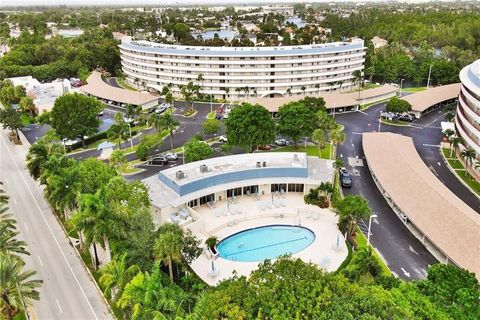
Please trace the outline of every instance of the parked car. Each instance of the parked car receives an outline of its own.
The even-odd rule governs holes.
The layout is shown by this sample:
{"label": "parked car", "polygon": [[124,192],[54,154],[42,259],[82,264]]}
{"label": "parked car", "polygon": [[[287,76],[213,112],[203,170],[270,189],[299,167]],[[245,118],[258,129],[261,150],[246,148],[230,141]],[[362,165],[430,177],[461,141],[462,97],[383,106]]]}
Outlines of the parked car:
{"label": "parked car", "polygon": [[287,146],[289,144],[288,140],[282,138],[280,139],[275,140],[275,144],[279,146]]}
{"label": "parked car", "polygon": [[178,155],[175,153],[167,153],[163,156],[169,161],[176,161],[178,159]]}
{"label": "parked car", "polygon": [[380,116],[381,116],[381,118],[385,119],[392,120],[394,119],[396,115],[392,112],[382,112]]}
{"label": "parked car", "polygon": [[166,111],[168,108],[165,104],[161,104],[155,111],[155,113],[160,114]]}
{"label": "parked car", "polygon": [[220,137],[219,135],[219,141],[223,143],[226,143],[227,141],[227,137],[225,135],[221,135]]}
{"label": "parked car", "polygon": [[154,165],[164,165],[168,164],[168,162],[167,158],[162,156],[163,157],[158,157],[152,158],[149,162],[149,164]]}
{"label": "parked car", "polygon": [[257,149],[260,150],[266,151],[271,150],[271,146],[269,145],[265,145],[261,146],[258,146]]}
{"label": "parked car", "polygon": [[98,113],[97,112],[97,116],[103,116],[104,115],[104,111],[103,110]]}
{"label": "parked car", "polygon": [[415,118],[413,115],[407,114],[403,114],[405,115],[401,115],[396,118],[396,120],[401,121],[409,122],[413,122]]}
{"label": "parked car", "polygon": [[340,179],[342,187],[346,188],[350,188],[352,185],[352,180],[350,175],[346,169],[345,168],[341,168],[340,171]]}

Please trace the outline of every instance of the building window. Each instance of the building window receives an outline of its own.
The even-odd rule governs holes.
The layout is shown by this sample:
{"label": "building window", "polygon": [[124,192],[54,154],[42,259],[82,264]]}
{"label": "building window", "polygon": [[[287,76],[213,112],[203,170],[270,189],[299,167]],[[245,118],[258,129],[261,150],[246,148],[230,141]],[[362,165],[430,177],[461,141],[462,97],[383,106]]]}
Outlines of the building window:
{"label": "building window", "polygon": [[285,192],[287,189],[287,184],[271,184],[271,190],[272,194],[274,192]]}
{"label": "building window", "polygon": [[206,204],[206,203],[215,201],[215,194],[211,194],[204,196],[200,198],[199,197],[200,205]]}
{"label": "building window", "polygon": [[304,191],[304,184],[288,184],[288,192],[299,192],[303,193]]}
{"label": "building window", "polygon": [[188,202],[188,206],[192,208],[197,206],[198,204],[198,199],[194,199],[194,200]]}
{"label": "building window", "polygon": [[242,189],[240,186],[239,188],[229,189],[227,191],[227,198],[239,196],[243,195],[242,194]]}
{"label": "building window", "polygon": [[255,186],[249,186],[243,187],[243,194],[246,195],[253,195],[258,193],[259,189],[258,190],[258,185],[253,185]]}

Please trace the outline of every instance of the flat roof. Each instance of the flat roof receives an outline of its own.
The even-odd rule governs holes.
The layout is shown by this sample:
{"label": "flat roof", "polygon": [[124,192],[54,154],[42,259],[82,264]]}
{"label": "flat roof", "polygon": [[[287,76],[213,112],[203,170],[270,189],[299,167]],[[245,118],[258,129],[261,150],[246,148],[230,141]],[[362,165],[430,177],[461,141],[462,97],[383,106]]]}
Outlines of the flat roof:
{"label": "flat roof", "polygon": [[[148,189],[153,205],[159,208],[170,206],[177,207],[186,203],[191,200],[199,198],[205,195],[245,186],[278,183],[296,183],[317,185],[324,181],[333,181],[334,172],[333,161],[308,156],[304,153],[280,152],[262,152],[213,158],[174,167],[161,171],[156,175],[142,180]],[[188,187],[194,182],[201,182],[200,188],[195,188],[183,195],[174,190],[176,186]],[[179,169],[187,176],[180,180],[176,178],[176,173]],[[207,165],[209,172],[201,173],[200,168],[202,164]],[[257,167],[256,161],[266,162],[266,167]],[[272,174],[272,170],[278,170],[279,175]],[[293,159],[295,154],[299,160]],[[208,179],[210,183],[202,183]]]}
{"label": "flat roof", "polygon": [[[193,162],[167,169],[160,172],[171,180],[176,182],[176,184],[181,185],[188,183],[195,180],[224,173],[249,169],[256,168],[258,162],[265,162],[268,168],[284,167],[307,168],[307,157],[305,153],[297,152],[298,153],[288,152],[258,152],[256,153],[251,153],[218,157],[210,158],[205,160]],[[176,179],[176,173],[180,170],[183,172],[185,177],[180,180]],[[208,172],[201,172],[199,167],[203,165],[207,166]]]}
{"label": "flat roof", "polygon": [[428,109],[428,108],[441,102],[457,98],[459,94],[461,83],[455,83],[453,84],[445,85],[426,89],[426,90],[417,92],[406,96],[400,99],[409,102],[412,106],[412,111],[422,112]]}
{"label": "flat roof", "polygon": [[95,96],[95,97],[122,103],[136,105],[143,105],[159,99],[158,97],[146,92],[141,92],[114,87],[104,82],[101,77],[101,73],[97,71],[93,71],[87,80],[88,84],[80,87],[80,91]]}
{"label": "flat roof", "polygon": [[[311,97],[322,97],[325,101],[326,109],[351,107],[359,105],[364,100],[398,91],[398,87],[387,84],[379,87],[360,91],[360,95],[357,91],[346,93],[326,93],[318,95],[319,94],[307,94]],[[304,96],[291,95],[293,96],[274,97],[276,98],[265,97],[249,98],[244,101],[255,105],[257,103],[264,106],[271,112],[277,112],[281,106],[287,103],[300,100],[304,98]]]}
{"label": "flat roof", "polygon": [[369,168],[376,178],[383,189],[395,204],[422,233],[454,263],[475,273],[480,277],[480,214],[466,204],[445,186],[428,168],[419,155],[410,137],[392,133],[363,133],[363,147]]}
{"label": "flat roof", "polygon": [[312,54],[334,52],[338,52],[356,50],[364,50],[364,40],[356,38],[349,41],[309,45],[287,46],[263,47],[217,47],[195,46],[173,45],[158,43],[142,40],[135,41],[130,37],[124,37],[119,47],[125,49],[145,52],[180,55],[205,56],[269,56],[307,54]]}

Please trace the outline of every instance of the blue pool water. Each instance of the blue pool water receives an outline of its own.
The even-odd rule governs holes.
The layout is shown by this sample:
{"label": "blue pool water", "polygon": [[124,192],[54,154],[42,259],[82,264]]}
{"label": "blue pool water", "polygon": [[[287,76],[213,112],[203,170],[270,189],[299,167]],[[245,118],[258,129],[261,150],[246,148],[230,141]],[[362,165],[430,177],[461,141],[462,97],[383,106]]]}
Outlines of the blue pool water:
{"label": "blue pool water", "polygon": [[217,244],[217,248],[220,257],[229,260],[247,262],[255,262],[262,261],[266,259],[274,259],[285,254],[294,254],[309,246],[315,240],[315,234],[310,230],[304,227],[283,225],[272,225],[247,230],[237,233],[226,238]]}

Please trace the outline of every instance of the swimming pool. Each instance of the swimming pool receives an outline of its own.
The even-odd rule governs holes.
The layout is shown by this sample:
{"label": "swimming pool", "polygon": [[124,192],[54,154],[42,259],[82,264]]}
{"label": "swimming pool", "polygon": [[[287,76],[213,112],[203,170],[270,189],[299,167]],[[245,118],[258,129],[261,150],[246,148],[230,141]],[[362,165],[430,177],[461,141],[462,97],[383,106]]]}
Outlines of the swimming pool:
{"label": "swimming pool", "polygon": [[227,237],[218,243],[217,248],[220,257],[229,260],[247,262],[255,262],[262,261],[266,259],[274,259],[285,254],[294,254],[308,247],[315,240],[315,234],[310,230],[304,227],[288,225],[271,225],[245,230]]}

